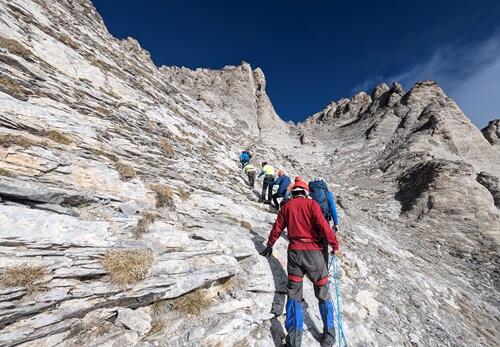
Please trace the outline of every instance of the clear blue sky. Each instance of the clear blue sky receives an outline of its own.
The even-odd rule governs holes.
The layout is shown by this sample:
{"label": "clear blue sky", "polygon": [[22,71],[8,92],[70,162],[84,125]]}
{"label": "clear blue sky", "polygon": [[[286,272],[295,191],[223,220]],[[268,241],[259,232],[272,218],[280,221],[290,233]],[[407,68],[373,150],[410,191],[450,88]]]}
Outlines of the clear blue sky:
{"label": "clear blue sky", "polygon": [[194,0],[162,1],[158,0],[126,1],[94,0],[94,4],[103,17],[111,33],[118,38],[134,37],[149,51],[157,65],[220,68],[226,65],[237,65],[243,60],[262,68],[267,78],[268,92],[278,113],[286,120],[300,121],[321,109],[331,101],[350,96],[358,90],[369,91],[377,82],[399,80],[408,88],[416,81],[427,78],[436,79],[450,96],[454,97],[471,119],[479,126],[485,125],[489,119],[500,117],[500,0],[430,0],[408,1],[266,0],[242,1]]}

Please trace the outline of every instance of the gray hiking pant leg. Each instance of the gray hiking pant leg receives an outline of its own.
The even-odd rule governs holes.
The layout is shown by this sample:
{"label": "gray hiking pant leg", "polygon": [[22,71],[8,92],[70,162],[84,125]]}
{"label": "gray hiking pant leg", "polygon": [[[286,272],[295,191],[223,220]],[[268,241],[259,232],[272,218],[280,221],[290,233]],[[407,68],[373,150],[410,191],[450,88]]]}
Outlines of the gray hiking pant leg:
{"label": "gray hiking pant leg", "polygon": [[[264,176],[263,185],[261,197],[262,200],[266,200],[271,201],[273,182],[274,184],[274,176],[268,175]],[[266,196],[266,190],[267,192],[267,199]]]}
{"label": "gray hiking pant leg", "polygon": [[304,273],[300,264],[302,254],[288,250],[288,256],[287,271],[288,275],[286,312],[285,327],[287,331],[286,341],[288,346],[295,347],[300,347],[301,343],[303,328],[302,298],[303,296],[303,279]]}
{"label": "gray hiking pant leg", "polygon": [[306,273],[313,282],[315,295],[318,300],[318,304],[323,323],[323,339],[322,346],[332,346],[335,340],[335,336],[333,310],[333,305],[328,284],[328,271],[327,262],[323,251],[309,251],[304,254],[306,269]]}
{"label": "gray hiking pant leg", "polygon": [[252,188],[254,188],[255,180],[256,173],[254,172],[250,172],[246,175],[248,176],[249,186]]}
{"label": "gray hiking pant leg", "polygon": [[303,297],[303,281],[304,273],[300,265],[301,258],[301,254],[296,251],[292,251],[288,250],[287,272],[288,276],[287,289],[287,294],[288,298],[301,302]]}
{"label": "gray hiking pant leg", "polygon": [[268,195],[267,199],[268,201],[272,201],[273,189],[273,185],[272,185],[274,181],[274,177],[273,176],[272,180],[273,181],[268,184]]}

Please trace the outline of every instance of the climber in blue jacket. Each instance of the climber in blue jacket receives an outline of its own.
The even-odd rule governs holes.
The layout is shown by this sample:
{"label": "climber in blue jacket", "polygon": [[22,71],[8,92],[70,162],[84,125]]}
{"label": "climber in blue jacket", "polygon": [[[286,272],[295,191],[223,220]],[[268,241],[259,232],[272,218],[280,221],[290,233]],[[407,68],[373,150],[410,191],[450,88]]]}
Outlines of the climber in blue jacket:
{"label": "climber in blue jacket", "polygon": [[330,191],[328,191],[328,203],[330,210],[331,217],[333,221],[335,233],[339,231],[338,227],[339,221],[337,212],[336,205],[333,193]]}
{"label": "climber in blue jacket", "polygon": [[288,188],[291,183],[291,179],[286,175],[285,174],[283,170],[279,170],[278,173],[278,178],[274,181],[273,186],[278,184],[278,191],[274,194],[272,195],[272,199],[274,203],[276,208],[279,210],[280,206],[277,199],[281,197],[285,200],[289,198],[289,193]]}
{"label": "climber in blue jacket", "polygon": [[242,168],[246,166],[245,165],[249,163],[252,156],[251,155],[247,150],[246,150],[242,152],[239,157],[241,166]]}

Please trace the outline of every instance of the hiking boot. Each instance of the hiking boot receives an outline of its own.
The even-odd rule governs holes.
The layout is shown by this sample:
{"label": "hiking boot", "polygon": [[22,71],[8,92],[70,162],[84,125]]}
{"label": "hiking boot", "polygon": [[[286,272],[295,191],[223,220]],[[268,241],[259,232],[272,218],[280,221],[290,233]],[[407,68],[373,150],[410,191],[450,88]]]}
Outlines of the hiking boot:
{"label": "hiking boot", "polygon": [[271,205],[271,201],[270,200],[266,200],[265,199],[264,204]]}
{"label": "hiking boot", "polygon": [[288,347],[301,347],[302,331],[294,331],[294,329],[292,329],[292,331],[286,336],[285,341],[285,345]]}
{"label": "hiking boot", "polygon": [[333,335],[330,333],[324,333],[321,338],[320,341],[320,346],[323,347],[330,347],[334,346],[335,342],[335,335]]}

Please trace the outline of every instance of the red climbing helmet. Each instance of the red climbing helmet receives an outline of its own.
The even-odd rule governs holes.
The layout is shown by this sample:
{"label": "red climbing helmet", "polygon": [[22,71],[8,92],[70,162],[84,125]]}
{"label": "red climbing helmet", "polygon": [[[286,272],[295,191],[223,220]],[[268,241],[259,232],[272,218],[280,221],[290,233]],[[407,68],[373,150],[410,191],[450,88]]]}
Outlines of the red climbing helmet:
{"label": "red climbing helmet", "polygon": [[296,181],[292,189],[292,193],[294,191],[304,190],[303,191],[309,192],[309,188],[306,182],[300,181]]}

